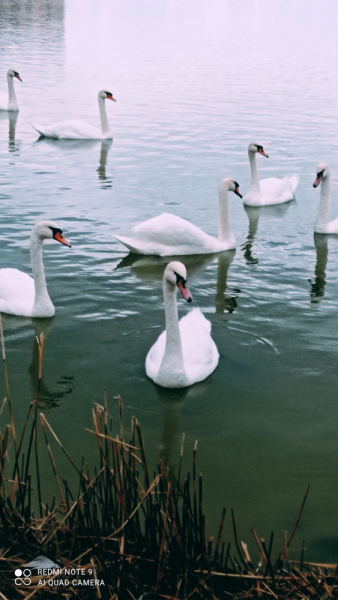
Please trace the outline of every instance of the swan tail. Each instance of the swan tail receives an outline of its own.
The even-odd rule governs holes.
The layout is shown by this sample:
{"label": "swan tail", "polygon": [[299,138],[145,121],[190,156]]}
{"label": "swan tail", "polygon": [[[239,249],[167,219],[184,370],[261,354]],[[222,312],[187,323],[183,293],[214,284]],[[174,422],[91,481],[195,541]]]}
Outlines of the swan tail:
{"label": "swan tail", "polygon": [[289,182],[290,182],[292,187],[292,191],[293,195],[294,195],[298,185],[300,179],[298,175],[294,175],[290,177],[289,178]]}
{"label": "swan tail", "polygon": [[133,238],[129,238],[121,236],[115,236],[117,235],[113,236],[119,241],[125,246],[126,246],[129,251],[134,253],[141,254],[143,253],[138,249],[136,248],[132,239]]}
{"label": "swan tail", "polygon": [[40,136],[45,137],[45,134],[40,127],[32,124],[31,125],[33,128],[34,129],[38,132]]}

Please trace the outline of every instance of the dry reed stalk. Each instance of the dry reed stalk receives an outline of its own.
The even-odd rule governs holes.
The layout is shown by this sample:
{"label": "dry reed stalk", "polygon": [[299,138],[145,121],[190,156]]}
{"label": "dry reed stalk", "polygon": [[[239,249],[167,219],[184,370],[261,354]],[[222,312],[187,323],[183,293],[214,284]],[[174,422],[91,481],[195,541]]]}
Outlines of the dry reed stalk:
{"label": "dry reed stalk", "polygon": [[[156,596],[159,590],[165,566],[166,553],[165,548],[165,543],[168,523],[169,505],[170,492],[171,488],[170,483],[168,485],[168,493],[167,497],[165,517],[163,530],[158,561],[158,566],[157,577],[155,586],[154,591],[154,596]],[[162,559],[164,553],[164,561]]]}
{"label": "dry reed stalk", "polygon": [[304,508],[308,495],[310,487],[310,485],[308,485],[306,491],[296,522],[293,530],[290,536],[289,540],[286,544],[286,546],[280,556],[277,562],[275,568],[275,572],[278,568],[280,563],[283,559],[292,541],[298,527]]}
{"label": "dry reed stalk", "polygon": [[224,507],[223,509],[220,524],[219,528],[218,533],[215,551],[214,556],[214,560],[217,561],[219,555],[219,551],[221,540],[224,525],[226,510]]}
{"label": "dry reed stalk", "polygon": [[178,481],[178,485],[180,482],[181,470],[183,458],[184,451],[185,437],[185,433],[183,433],[182,440],[180,456],[180,460],[179,464],[178,475],[177,479]]}
{"label": "dry reed stalk", "polygon": [[7,397],[8,404],[9,408],[11,425],[13,433],[13,438],[16,454],[17,452],[17,442],[15,424],[13,414],[11,398],[9,384],[7,369],[7,365],[5,347],[5,343],[4,339],[2,322],[1,311],[0,313],[0,334],[2,351],[2,355],[4,370],[5,381]]}
{"label": "dry reed stalk", "polygon": [[271,549],[267,549],[265,541],[262,537],[260,541],[262,546],[262,547],[267,560],[266,564],[266,568],[264,574],[266,576],[267,576],[269,572],[274,579],[274,571],[271,564]]}
{"label": "dry reed stalk", "polygon": [[34,435],[35,455],[36,471],[38,491],[39,504],[40,514],[41,519],[43,514],[42,505],[42,501],[41,486],[39,465],[38,444],[38,433],[37,420],[38,410],[40,391],[43,374],[43,368],[45,349],[45,335],[41,332],[39,337],[36,337],[37,343],[38,343],[39,355],[38,387],[37,394],[35,405],[34,418]]}
{"label": "dry reed stalk", "polygon": [[54,475],[56,480],[60,495],[62,503],[65,504],[65,500],[60,483],[57,473],[54,459],[48,440],[46,429],[46,424],[44,420],[44,417],[42,413],[40,413],[40,418],[46,444],[50,458],[53,470]]}
{"label": "dry reed stalk", "polygon": [[262,558],[266,565],[268,564],[268,561],[264,550],[262,546],[254,529],[252,529],[252,532],[253,534],[258,547]]}

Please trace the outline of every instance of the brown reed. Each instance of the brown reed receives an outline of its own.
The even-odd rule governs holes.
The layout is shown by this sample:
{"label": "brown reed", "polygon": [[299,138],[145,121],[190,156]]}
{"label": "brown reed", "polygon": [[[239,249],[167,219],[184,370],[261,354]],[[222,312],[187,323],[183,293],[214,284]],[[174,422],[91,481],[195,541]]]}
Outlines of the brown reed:
{"label": "brown reed", "polygon": [[[98,452],[95,474],[91,474],[88,464],[76,465],[43,413],[39,412],[39,392],[41,384],[45,343],[43,336],[39,338],[40,367],[37,396],[29,408],[20,439],[17,444],[8,380],[4,338],[0,315],[0,332],[7,396],[2,404],[0,416],[8,404],[11,425],[0,431],[0,596],[3,600],[65,598],[101,599],[106,600],[152,598],[174,599],[281,598],[321,599],[338,598],[338,567],[334,564],[314,564],[304,561],[304,541],[299,562],[290,559],[289,550],[303,512],[309,487],[306,491],[295,526],[288,539],[285,533],[281,549],[273,555],[273,532],[268,544],[252,530],[254,543],[259,551],[259,561],[252,560],[247,543],[240,541],[234,511],[230,511],[234,540],[222,541],[226,512],[223,507],[213,549],[214,538],[207,539],[203,499],[202,476],[197,477],[197,441],[193,450],[192,473],[181,479],[183,439],[177,478],[162,460],[158,462],[158,472],[151,477],[147,465],[145,447],[140,423],[133,417],[131,425],[131,438],[126,441],[124,437],[123,404],[119,397],[119,433],[113,434],[113,421],[108,412],[106,392],[102,406],[97,404],[93,410],[94,430],[89,432],[97,438]],[[95,580],[104,581],[104,585],[95,584],[89,587],[51,585],[38,585],[40,578],[33,573],[29,587],[15,585],[14,570],[41,554],[63,567],[91,569]],[[38,431],[40,427],[59,495],[48,505],[43,503],[39,467]],[[67,482],[58,472],[54,450],[59,448],[67,458],[77,478],[78,494],[74,496],[74,486],[70,489]],[[34,514],[33,505],[38,505],[39,517]],[[31,458],[34,442],[35,470]],[[9,455],[14,455],[13,463],[8,462]],[[8,450],[12,439],[14,449]],[[60,583],[61,576],[52,578]],[[7,475],[12,463],[12,475]]]}

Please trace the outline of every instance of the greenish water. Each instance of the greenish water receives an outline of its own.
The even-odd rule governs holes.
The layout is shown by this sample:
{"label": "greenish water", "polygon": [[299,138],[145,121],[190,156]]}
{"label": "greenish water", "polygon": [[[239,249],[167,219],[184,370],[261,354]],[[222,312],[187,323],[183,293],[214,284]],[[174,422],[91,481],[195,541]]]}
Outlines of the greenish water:
{"label": "greenish water", "polygon": [[[313,228],[320,192],[312,188],[318,161],[327,160],[333,174],[333,217],[338,215],[337,90],[337,6],[334,0],[323,0],[320,13],[314,0],[254,1],[206,0],[127,2],[112,0],[41,0],[35,3],[3,0],[0,14],[1,38],[0,90],[6,91],[6,68],[15,66],[24,82],[15,82],[20,111],[16,122],[0,112],[0,264],[30,272],[29,238],[32,225],[45,217],[58,222],[73,245],[71,249],[45,243],[44,260],[49,292],[57,310],[55,320],[40,322],[4,316],[9,375],[17,424],[23,423],[36,382],[36,350],[33,336],[42,329],[48,334],[42,409],[73,457],[79,462],[83,453],[91,459],[95,452],[94,440],[83,428],[90,428],[93,402],[102,402],[104,386],[114,415],[118,393],[124,398],[126,423],[135,415],[142,424],[151,465],[162,455],[176,469],[182,434],[186,434],[185,470],[189,468],[193,443],[198,439],[199,470],[204,474],[204,498],[208,529],[214,533],[223,506],[234,507],[241,539],[249,540],[251,526],[262,536],[292,529],[308,482],[312,487],[294,547],[297,552],[305,538],[308,558],[338,561],[337,508],[338,435],[337,369],[338,249],[335,239],[313,238]],[[164,326],[161,280],[164,264],[147,258],[127,259],[125,250],[113,237],[115,233],[127,234],[136,223],[167,210],[188,219],[212,235],[217,235],[218,185],[223,177],[234,176],[245,194],[251,181],[246,147],[252,139],[264,145],[270,159],[258,158],[261,176],[300,173],[296,201],[280,207],[247,211],[235,195],[230,200],[231,226],[238,242],[237,251],[217,257],[191,257],[186,261],[193,299],[212,323],[213,336],[221,356],[218,369],[207,381],[190,389],[173,393],[158,389],[145,376],[144,363],[147,352]],[[30,124],[77,118],[98,126],[97,91],[106,86],[118,101],[107,107],[114,143],[39,141]],[[50,471],[47,455],[42,467],[48,495]],[[190,308],[179,299],[180,316]],[[5,396],[4,378],[0,373],[0,395]],[[57,466],[67,472],[66,464],[60,455]]]}

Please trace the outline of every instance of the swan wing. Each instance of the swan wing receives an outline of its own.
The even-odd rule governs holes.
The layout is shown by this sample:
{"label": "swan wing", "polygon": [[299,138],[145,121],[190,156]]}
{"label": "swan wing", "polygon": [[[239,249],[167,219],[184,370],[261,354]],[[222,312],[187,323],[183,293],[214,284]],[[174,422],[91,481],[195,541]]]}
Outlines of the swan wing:
{"label": "swan wing", "polygon": [[162,213],[162,214],[139,224],[134,227],[132,231],[139,235],[145,236],[149,239],[158,240],[164,244],[170,246],[174,246],[182,244],[182,237],[193,242],[203,240],[209,240],[210,236],[206,234],[200,229],[186,220],[170,213]]}
{"label": "swan wing", "polygon": [[8,110],[8,102],[9,104],[8,92],[7,94],[3,92],[0,91],[0,110]]}
{"label": "swan wing", "polygon": [[211,325],[210,321],[206,319],[199,308],[194,308],[184,317],[180,321],[180,327],[184,367],[188,377],[190,385],[206,378],[214,371],[218,364],[219,358],[219,354],[216,346],[210,335],[211,331]]}
{"label": "swan wing", "polygon": [[22,272],[16,269],[0,269],[0,312],[23,316],[31,316],[34,304],[35,294],[35,288],[33,278]]}
{"label": "swan wing", "polygon": [[[43,126],[33,125],[33,127],[40,135],[48,138],[61,139],[103,139],[102,133],[97,129],[86,123],[75,120],[70,120],[66,121],[62,121],[49,126]],[[107,133],[103,138],[107,139]]]}
{"label": "swan wing", "polygon": [[146,372],[147,376],[154,380],[156,377],[160,368],[164,354],[166,342],[166,331],[163,331],[155,343],[151,348],[148,353],[146,359]]}
{"label": "swan wing", "polygon": [[267,178],[260,181],[260,188],[262,204],[276,204],[289,201],[293,199],[295,190],[298,184],[299,177],[296,175],[291,178],[287,176],[282,179],[276,178]]}
{"label": "swan wing", "polygon": [[328,223],[325,229],[326,229],[325,233],[332,234],[338,234],[338,218],[336,218],[336,219]]}
{"label": "swan wing", "polygon": [[156,254],[162,256],[169,256],[177,254],[192,254],[216,252],[221,250],[218,240],[210,236],[197,227],[181,217],[168,213],[162,213],[162,214],[137,225],[132,229],[136,236],[130,237],[114,236],[118,239],[131,250],[138,253],[151,254]]}
{"label": "swan wing", "polygon": [[298,186],[299,181],[300,179],[298,175],[294,175],[290,177],[289,176],[289,181],[292,187],[292,192],[294,196],[295,194],[295,192]]}

